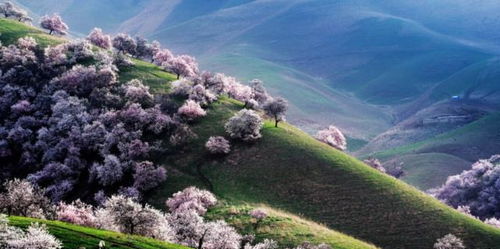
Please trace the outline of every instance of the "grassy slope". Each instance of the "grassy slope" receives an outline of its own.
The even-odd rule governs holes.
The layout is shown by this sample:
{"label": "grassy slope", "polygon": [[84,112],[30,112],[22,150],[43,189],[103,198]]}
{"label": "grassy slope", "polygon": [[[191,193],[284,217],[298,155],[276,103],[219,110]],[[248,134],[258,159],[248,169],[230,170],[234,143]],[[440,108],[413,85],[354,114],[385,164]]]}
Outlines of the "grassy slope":
{"label": "grassy slope", "polygon": [[[312,222],[304,220],[296,216],[268,208],[273,219],[271,224],[267,223],[262,228],[280,227],[280,231],[266,229],[257,233],[260,238],[274,238],[282,244],[292,246],[307,241],[318,243],[326,242],[334,246],[334,248],[345,249],[350,248],[355,249],[376,248],[376,247]],[[27,218],[13,217],[11,223],[17,226],[24,227],[35,221],[47,224],[51,232],[63,241],[66,248],[78,248],[82,246],[89,248],[94,248],[100,240],[106,240],[108,248],[111,244],[114,248],[184,248],[179,246],[169,245],[140,237],[134,236],[127,236],[117,233],[92,229],[66,224],[61,222],[41,221]],[[120,70],[120,82],[126,82],[133,79],[140,79],[149,86],[155,93],[163,93],[169,90],[169,82],[175,80],[175,76],[165,72],[155,65],[139,60],[133,59],[135,66]],[[14,43],[18,38],[33,34],[40,34],[34,36],[39,42],[44,38],[43,46],[56,44],[65,40],[51,36],[47,36],[39,31],[10,20],[0,19],[0,32],[5,33],[5,29],[10,31],[7,36],[0,37],[4,44]],[[232,224],[238,226],[235,221],[240,219],[230,215],[226,212],[228,206],[218,206],[211,214],[211,218],[218,218],[229,217]],[[172,184],[175,186],[195,184],[196,179],[192,182],[187,182]],[[242,211],[249,206],[235,206]],[[156,200],[165,200],[164,195]],[[175,183],[175,179],[182,179],[174,177],[171,182]],[[241,229],[244,234],[250,231]],[[228,102],[237,103],[230,100]]]}
{"label": "grassy slope", "polygon": [[50,233],[57,237],[63,244],[65,249],[78,249],[83,247],[89,249],[98,248],[98,244],[102,239],[106,244],[106,248],[123,249],[182,249],[187,247],[172,244],[138,236],[127,235],[114,232],[101,230],[78,226],[58,221],[50,221],[21,217],[10,217],[9,220],[11,225],[23,228],[27,227],[32,223],[38,222],[38,223],[46,225]]}
{"label": "grassy slope", "polygon": [[[258,241],[269,238],[279,241],[282,248],[286,247],[291,248],[305,241],[308,241],[315,244],[326,243],[337,249],[361,249],[376,248],[375,246],[362,242],[344,234],[331,230],[324,226],[295,215],[266,206],[261,206],[251,205],[247,203],[235,205],[231,203],[224,202],[208,212],[207,218],[212,220],[223,219],[239,230],[243,234],[255,234]],[[265,209],[269,216],[261,222],[256,225],[256,220],[251,218],[248,213],[255,208]]]}
{"label": "grassy slope", "polygon": [[25,25],[19,25],[19,22],[2,18],[0,18],[0,41],[4,44],[11,44],[16,42],[20,38],[28,36],[35,38],[39,43],[44,46],[57,44],[63,41],[63,39],[54,36],[50,36],[50,35],[36,28]]}
{"label": "grassy slope", "polygon": [[390,167],[398,164],[403,163],[403,167],[406,173],[406,175],[402,177],[402,180],[424,191],[441,185],[445,182],[448,176],[458,174],[464,170],[471,168],[471,162],[466,161],[458,157],[443,153],[420,153],[418,154],[413,154],[398,156],[385,163]]}
{"label": "grassy slope", "polygon": [[[483,118],[457,129],[423,141],[373,154],[378,158],[384,159],[399,155],[418,153],[439,152],[455,155],[470,161],[475,161],[479,158],[489,158],[490,156],[499,152],[497,148],[500,148],[500,113],[493,113]],[[483,149],[467,146],[471,144],[482,144]]]}
{"label": "grassy slope", "polygon": [[463,237],[468,245],[478,248],[491,248],[500,242],[500,231],[489,227],[458,213],[405,183],[379,173],[355,159],[318,142],[306,134],[288,124],[282,124],[280,128],[274,128],[271,122],[267,122],[263,130],[263,139],[252,145],[235,143],[232,153],[225,160],[213,160],[202,154],[204,141],[211,135],[224,135],[223,123],[242,106],[226,98],[209,108],[209,115],[194,126],[199,138],[174,159],[164,162],[170,171],[170,181],[164,188],[151,197],[151,201],[158,200],[184,186],[195,184],[203,186],[203,182],[197,181],[196,164],[203,164],[203,172],[211,181],[214,187],[214,192],[233,203],[261,203],[290,212],[297,213],[335,229],[373,243],[384,248],[431,248],[436,238],[451,232]]}

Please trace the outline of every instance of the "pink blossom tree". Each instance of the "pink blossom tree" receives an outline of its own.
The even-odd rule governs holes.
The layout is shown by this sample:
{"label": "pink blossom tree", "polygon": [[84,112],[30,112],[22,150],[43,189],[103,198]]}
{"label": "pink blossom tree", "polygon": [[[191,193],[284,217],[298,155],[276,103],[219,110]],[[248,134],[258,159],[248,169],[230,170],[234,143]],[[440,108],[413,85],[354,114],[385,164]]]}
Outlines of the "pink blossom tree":
{"label": "pink blossom tree", "polygon": [[77,200],[69,204],[65,204],[67,203],[62,202],[57,206],[56,215],[56,219],[62,221],[83,226],[92,227],[96,227],[96,219],[93,208],[92,206],[84,203],[79,200]]}
{"label": "pink blossom tree", "polygon": [[230,151],[230,142],[223,137],[219,136],[213,136],[208,139],[208,140],[205,145],[206,149],[212,154],[217,155],[221,155],[228,154]]}
{"label": "pink blossom tree", "polygon": [[199,215],[203,215],[206,213],[207,209],[213,206],[217,203],[217,200],[213,194],[208,191],[199,189],[195,187],[190,187],[176,193],[170,198],[166,201],[166,205],[172,213],[179,212],[183,212],[187,210],[191,210],[195,211]]}
{"label": "pink blossom tree", "polygon": [[198,72],[198,65],[194,57],[193,57],[186,55],[180,55],[162,63],[162,67],[167,71],[176,74],[178,80],[180,76],[187,77],[191,77],[195,76]]}
{"label": "pink blossom tree", "polygon": [[50,34],[54,34],[53,33],[61,35],[66,35],[69,28],[67,24],[62,20],[61,16],[57,15],[58,14],[54,14],[51,16],[43,16],[40,23],[41,27],[48,30]]}
{"label": "pink blossom tree", "polygon": [[347,146],[347,142],[345,137],[341,131],[336,127],[332,125],[327,129],[319,131],[316,135],[316,139],[329,145],[337,149],[342,151],[346,150]]}
{"label": "pink blossom tree", "polygon": [[206,115],[206,111],[196,102],[192,100],[187,100],[185,104],[180,107],[178,111],[178,114],[190,121],[194,120],[200,117],[202,117]]}
{"label": "pink blossom tree", "polygon": [[160,66],[164,64],[174,58],[174,57],[171,51],[167,49],[159,49],[153,56],[153,61],[156,65]]}
{"label": "pink blossom tree", "polygon": [[112,43],[111,36],[103,33],[102,29],[98,28],[94,28],[87,37],[87,40],[91,42],[94,45],[104,49],[111,49],[112,45]]}
{"label": "pink blossom tree", "polygon": [[466,248],[463,244],[462,240],[454,235],[452,234],[448,234],[443,237],[438,239],[436,243],[434,244],[433,248],[436,249],[464,249]]}
{"label": "pink blossom tree", "polygon": [[112,43],[113,46],[119,53],[124,54],[129,54],[133,55],[136,53],[137,45],[135,41],[132,37],[127,34],[123,33],[119,33],[113,38]]}

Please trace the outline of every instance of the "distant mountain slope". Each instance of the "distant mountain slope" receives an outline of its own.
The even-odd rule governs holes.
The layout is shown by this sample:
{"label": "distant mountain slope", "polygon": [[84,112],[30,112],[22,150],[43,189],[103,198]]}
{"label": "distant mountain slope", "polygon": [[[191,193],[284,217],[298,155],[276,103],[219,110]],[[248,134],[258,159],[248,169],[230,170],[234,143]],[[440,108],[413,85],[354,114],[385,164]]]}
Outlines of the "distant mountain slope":
{"label": "distant mountain slope", "polygon": [[[482,46],[492,40],[490,36],[482,35],[480,40],[473,40],[475,32],[470,24],[460,22],[461,26],[454,28],[462,32],[444,32],[451,29],[444,21],[425,15],[433,5],[443,4],[425,1],[420,7],[409,1],[375,1],[359,0],[354,1],[300,0],[223,0],[208,4],[201,0],[178,0],[165,2],[160,0],[92,1],[80,3],[70,0],[63,0],[56,4],[51,0],[32,1],[17,0],[40,14],[52,9],[59,12],[68,19],[75,32],[86,33],[94,26],[102,26],[109,31],[123,31],[142,34],[161,41],[174,51],[193,54],[199,57],[203,68],[230,72],[245,80],[259,76],[245,74],[248,68],[262,69],[261,62],[271,66],[262,71],[275,94],[281,94],[289,98],[294,107],[288,120],[308,131],[313,131],[335,122],[347,132],[349,136],[367,140],[390,128],[392,112],[397,117],[402,112],[412,114],[419,110],[390,109],[400,104],[416,100],[437,84],[469,66],[491,58],[495,50],[489,46]],[[472,18],[470,14],[461,12],[459,8],[442,10],[443,14],[451,19],[459,17]],[[319,94],[310,94],[315,91],[338,96],[337,101],[320,101],[314,106],[303,100],[313,101],[325,98]],[[473,5],[473,13],[485,13],[486,20],[494,20],[493,12]],[[283,77],[283,68],[288,68],[304,75],[310,75],[307,80],[291,75]],[[300,98],[290,92],[305,91],[309,93]],[[366,103],[390,105],[390,108],[377,108]],[[482,28],[495,27],[492,21],[485,24]],[[461,86],[456,86],[458,94],[465,91]],[[449,97],[442,95],[432,102]],[[345,102],[345,106],[339,106],[337,102]],[[461,8],[467,3],[460,1]],[[408,11],[409,6],[416,11]],[[367,108],[357,108],[363,104]]]}

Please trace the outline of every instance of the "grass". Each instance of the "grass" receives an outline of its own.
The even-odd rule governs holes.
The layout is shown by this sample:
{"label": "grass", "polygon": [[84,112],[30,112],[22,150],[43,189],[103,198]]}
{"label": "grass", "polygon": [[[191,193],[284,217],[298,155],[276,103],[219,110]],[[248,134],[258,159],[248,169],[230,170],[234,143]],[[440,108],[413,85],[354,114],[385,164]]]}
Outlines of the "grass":
{"label": "grass", "polygon": [[144,84],[150,86],[151,90],[156,93],[164,93],[168,92],[170,84],[166,84],[176,79],[174,75],[166,72],[159,67],[150,63],[145,62],[141,60],[135,59],[131,60],[136,64],[132,67],[122,68],[120,70],[120,81],[125,82],[129,81],[133,79],[138,79],[142,80]]}
{"label": "grass", "polygon": [[28,36],[35,38],[40,45],[44,47],[50,45],[55,45],[60,43],[64,41],[64,39],[59,37],[49,35],[49,34],[36,28],[27,25],[23,25],[16,21],[15,20],[0,18],[0,41],[4,44],[12,44],[16,42],[20,38]]}
{"label": "grass", "polygon": [[21,228],[27,228],[30,224],[35,222],[46,225],[50,233],[56,237],[62,242],[65,249],[78,249],[82,248],[93,249],[97,249],[100,241],[105,241],[106,245],[106,248],[121,249],[187,249],[187,247],[172,244],[144,237],[129,235],[108,231],[79,226],[57,221],[51,221],[20,217],[9,217],[9,224]]}
{"label": "grass", "polygon": [[[326,243],[337,249],[366,249],[370,248],[374,249],[378,247],[366,243],[332,230],[324,226],[290,213],[279,210],[266,206],[259,206],[248,204],[249,203],[235,205],[225,202],[213,209],[207,214],[207,218],[211,220],[223,219],[237,229],[241,234],[255,234],[257,242],[266,239],[272,239],[280,242],[282,248],[288,247],[289,248],[306,241],[316,244]],[[256,208],[262,209],[267,212],[268,217],[258,223],[247,213]]]}

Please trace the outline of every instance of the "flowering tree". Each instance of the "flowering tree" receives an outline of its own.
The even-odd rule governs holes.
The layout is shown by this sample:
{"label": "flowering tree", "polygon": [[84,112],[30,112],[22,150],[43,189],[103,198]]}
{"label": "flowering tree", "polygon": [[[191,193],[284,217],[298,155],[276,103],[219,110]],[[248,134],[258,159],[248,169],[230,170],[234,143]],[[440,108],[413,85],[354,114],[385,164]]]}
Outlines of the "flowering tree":
{"label": "flowering tree", "polygon": [[211,103],[217,99],[217,97],[208,90],[203,86],[203,85],[199,84],[192,87],[189,92],[189,99],[193,100],[201,105],[206,106]]}
{"label": "flowering tree", "polygon": [[286,111],[288,110],[288,103],[284,98],[278,97],[279,98],[272,99],[265,103],[263,107],[264,110],[266,114],[267,115],[275,119],[275,127],[278,127],[278,123],[284,119]]}
{"label": "flowering tree", "polygon": [[344,151],[347,147],[347,143],[346,139],[340,130],[336,127],[332,125],[327,129],[319,131],[316,136],[316,139],[329,145],[339,150]]}
{"label": "flowering tree", "polygon": [[153,61],[156,65],[160,66],[166,63],[172,59],[174,58],[174,57],[171,51],[167,49],[161,49],[157,51],[156,52],[153,56]]}
{"label": "flowering tree", "polygon": [[383,173],[386,173],[386,169],[385,168],[379,160],[375,158],[370,158],[363,161],[363,162],[368,165],[375,169],[376,169]]}
{"label": "flowering tree", "polygon": [[124,54],[129,54],[133,55],[136,53],[137,45],[134,39],[128,35],[123,33],[120,33],[115,36],[112,41],[112,44],[115,49],[118,50],[119,53]]}
{"label": "flowering tree", "polygon": [[44,225],[40,225],[37,223],[32,224],[28,227],[26,231],[14,227],[8,226],[8,219],[4,215],[0,215],[0,248],[17,249],[58,249],[62,248],[62,243],[56,238],[49,233]]}
{"label": "flowering tree", "polygon": [[253,95],[253,99],[258,102],[256,103],[262,104],[266,103],[270,97],[265,88],[262,81],[258,79],[253,79],[255,80],[250,81],[250,85],[252,89]]}
{"label": "flowering tree", "polygon": [[64,22],[60,16],[56,14],[51,15],[53,16],[43,16],[40,23],[41,27],[48,30],[50,34],[54,34],[53,33],[61,35],[66,35],[69,29],[68,25]]}
{"label": "flowering tree", "polygon": [[136,49],[135,57],[139,58],[146,59],[153,61],[153,57],[160,51],[161,44],[157,41],[153,41],[151,44],[145,39],[143,37],[137,36],[136,39],[137,48]]}
{"label": "flowering tree", "polygon": [[2,14],[7,18],[13,18],[19,21],[20,22],[31,22],[32,20],[28,15],[27,11],[24,10],[16,6],[9,1],[6,2],[0,5],[0,14]]}
{"label": "flowering tree", "polygon": [[263,124],[262,120],[258,114],[251,110],[243,109],[236,114],[231,118],[229,120],[225,125],[225,129],[228,134],[233,138],[238,139],[245,141],[254,141],[260,138],[261,136],[260,130]]}
{"label": "flowering tree", "polygon": [[268,217],[268,215],[266,211],[262,209],[255,209],[249,212],[250,216],[256,220],[254,227],[254,230],[257,230],[258,226],[264,219]]}
{"label": "flowering tree", "polygon": [[443,237],[437,240],[433,247],[435,249],[464,249],[466,248],[463,244],[462,240],[454,235],[452,234],[448,234]]}
{"label": "flowering tree", "polygon": [[94,28],[87,37],[88,42],[89,41],[96,46],[97,46],[104,49],[111,49],[112,45],[112,43],[111,36],[103,33],[102,29],[98,28]]}
{"label": "flowering tree", "polygon": [[192,100],[187,100],[185,104],[179,108],[178,113],[180,115],[191,121],[204,116],[206,115],[206,111],[196,102]]}
{"label": "flowering tree", "polygon": [[211,154],[218,155],[228,154],[230,151],[230,142],[223,137],[219,136],[213,136],[208,139],[208,140],[205,145],[206,148]]}
{"label": "flowering tree", "polygon": [[147,161],[143,161],[135,164],[134,170],[135,172],[133,176],[134,180],[134,188],[135,188],[142,192],[151,190],[166,180],[166,170],[162,167],[157,167],[151,162]]}
{"label": "flowering tree", "polygon": [[222,221],[215,221],[204,224],[203,229],[202,236],[199,241],[198,248],[209,249],[240,249],[241,236],[236,231],[233,227],[229,226],[226,222]]}
{"label": "flowering tree", "polygon": [[177,75],[178,80],[180,76],[187,77],[191,77],[195,76],[198,72],[198,65],[196,61],[193,57],[186,55],[180,55],[164,62],[161,65],[164,69]]}
{"label": "flowering tree", "polygon": [[245,104],[244,108],[248,106],[248,102],[253,98],[253,95],[252,88],[235,81],[231,81],[228,87],[228,92],[229,96],[237,100],[241,101]]}
{"label": "flowering tree", "polygon": [[193,210],[182,210],[172,213],[168,218],[168,223],[171,225],[173,233],[173,238],[172,242],[194,248],[198,248],[198,246],[205,230],[203,218],[199,215]]}
{"label": "flowering tree", "polygon": [[244,249],[278,249],[279,247],[277,242],[273,240],[265,239],[264,241],[253,246],[250,244],[249,243],[244,246]]}
{"label": "flowering tree", "polygon": [[5,183],[4,186],[7,192],[0,194],[0,211],[5,211],[9,215],[15,215],[39,218],[45,218],[47,214],[51,214],[52,208],[50,201],[43,195],[44,191],[34,186],[29,182],[25,180],[14,179]]}
{"label": "flowering tree", "polygon": [[125,93],[125,98],[132,103],[139,103],[144,107],[150,107],[152,106],[154,102],[154,98],[152,94],[151,95],[149,86],[145,86],[140,80],[135,79],[128,82],[123,86]]}
{"label": "flowering tree", "polygon": [[469,206],[471,215],[478,217],[482,220],[493,217],[500,218],[500,207],[498,203],[499,190],[496,186],[496,182],[500,181],[500,169],[499,164],[500,156],[496,155],[486,160],[480,160],[472,165],[472,169],[463,171],[461,174],[449,177],[444,185],[436,189],[429,191],[436,197],[452,207],[465,206]]}
{"label": "flowering tree", "polygon": [[166,201],[166,205],[172,213],[179,212],[183,212],[186,210],[191,210],[195,211],[199,215],[204,215],[208,209],[216,204],[217,200],[213,194],[208,191],[199,189],[195,187],[190,187],[176,193],[170,198]]}
{"label": "flowering tree", "polygon": [[93,208],[92,206],[84,203],[79,200],[77,200],[70,204],[67,204],[63,202],[59,203],[56,210],[56,216],[57,220],[88,227],[96,227],[96,219]]}
{"label": "flowering tree", "polygon": [[121,196],[113,196],[107,200],[103,207],[107,215],[110,216],[114,226],[116,226],[120,232],[131,234],[136,234],[151,237],[159,237],[158,231],[166,232],[162,236],[167,236],[169,227],[166,227],[167,221],[165,216],[159,211],[147,206],[143,206],[132,199]]}

